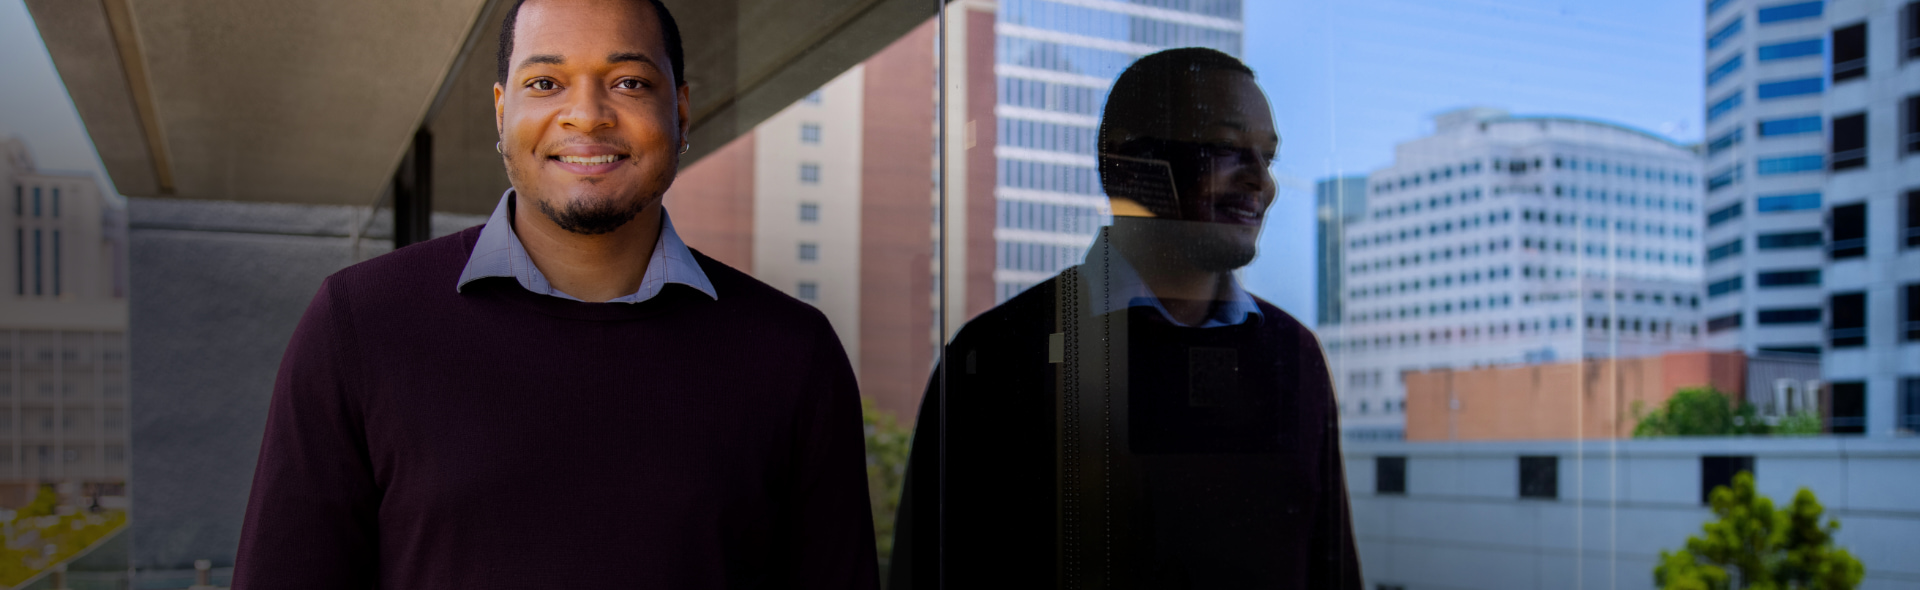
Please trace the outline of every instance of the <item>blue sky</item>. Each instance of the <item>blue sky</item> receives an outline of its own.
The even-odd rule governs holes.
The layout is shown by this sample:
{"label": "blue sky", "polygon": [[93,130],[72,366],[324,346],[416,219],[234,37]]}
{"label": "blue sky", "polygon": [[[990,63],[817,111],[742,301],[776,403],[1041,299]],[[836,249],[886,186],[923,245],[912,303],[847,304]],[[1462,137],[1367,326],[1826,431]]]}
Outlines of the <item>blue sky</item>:
{"label": "blue sky", "polygon": [[[1459,106],[1486,105],[1521,113],[1571,115],[1619,122],[1688,142],[1699,140],[1702,84],[1702,3],[1690,0],[1247,0],[1245,56],[1271,101],[1284,143],[1275,170],[1283,185],[1262,238],[1261,255],[1244,274],[1247,288],[1310,323],[1314,306],[1312,183],[1320,178],[1366,172],[1389,164],[1394,144],[1431,132],[1430,115]],[[0,113],[0,134],[25,137],[42,168],[93,172],[107,181],[82,125],[22,2],[0,0]]]}
{"label": "blue sky", "polygon": [[1283,184],[1262,237],[1260,256],[1244,275],[1247,288],[1311,324],[1314,306],[1312,182],[1335,175],[1361,175],[1391,163],[1393,145],[1431,132],[1430,115],[1457,107],[1475,105],[1503,108],[1517,114],[1570,115],[1618,122],[1686,142],[1698,141],[1701,131],[1703,3],[1689,0],[1587,0],[1576,2],[1505,0],[1247,0],[1245,56],[1271,101],[1283,142],[1275,172]]}

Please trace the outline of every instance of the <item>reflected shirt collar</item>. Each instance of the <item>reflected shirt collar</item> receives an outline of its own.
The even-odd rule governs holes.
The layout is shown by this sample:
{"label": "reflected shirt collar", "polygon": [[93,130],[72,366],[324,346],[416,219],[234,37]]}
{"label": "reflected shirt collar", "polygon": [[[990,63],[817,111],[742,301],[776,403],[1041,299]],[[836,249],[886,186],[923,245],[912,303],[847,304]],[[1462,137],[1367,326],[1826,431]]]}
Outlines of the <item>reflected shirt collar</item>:
{"label": "reflected shirt collar", "polygon": [[[1207,328],[1231,326],[1260,321],[1264,317],[1251,294],[1244,290],[1233,273],[1227,273],[1224,296],[1210,307],[1209,315],[1197,326],[1189,326],[1175,319],[1116,248],[1112,249],[1109,239],[1110,227],[1104,227],[1090,248],[1081,272],[1090,290],[1095,290],[1105,284],[1106,296],[1092,298],[1101,307],[1095,311],[1101,314],[1133,307],[1152,307],[1164,319],[1177,326]],[[1104,264],[1100,264],[1103,252],[1111,252]]]}
{"label": "reflected shirt collar", "polygon": [[[511,213],[515,192],[508,188],[480,233],[456,286],[456,291],[461,291],[470,282],[487,277],[512,277],[524,288],[530,292],[576,301],[580,300],[553,287],[531,261],[511,224]],[[675,230],[669,217],[663,207],[660,233],[637,292],[611,300],[607,303],[638,303],[654,298],[668,283],[678,283],[692,288],[717,301],[717,295],[711,283]]]}

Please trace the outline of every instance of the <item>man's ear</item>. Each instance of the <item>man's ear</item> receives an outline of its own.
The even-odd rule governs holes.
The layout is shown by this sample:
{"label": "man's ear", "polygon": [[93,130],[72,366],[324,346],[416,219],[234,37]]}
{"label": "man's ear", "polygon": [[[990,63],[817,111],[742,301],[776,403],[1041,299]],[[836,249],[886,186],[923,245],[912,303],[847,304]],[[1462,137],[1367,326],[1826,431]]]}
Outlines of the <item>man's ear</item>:
{"label": "man's ear", "polygon": [[497,136],[503,136],[504,130],[504,105],[503,101],[504,93],[504,87],[499,83],[493,84],[493,95],[496,118],[496,132]]}
{"label": "man's ear", "polygon": [[690,115],[690,84],[683,83],[677,87],[677,112],[679,120],[678,124],[680,135],[683,142],[689,141],[688,136],[691,124]]}

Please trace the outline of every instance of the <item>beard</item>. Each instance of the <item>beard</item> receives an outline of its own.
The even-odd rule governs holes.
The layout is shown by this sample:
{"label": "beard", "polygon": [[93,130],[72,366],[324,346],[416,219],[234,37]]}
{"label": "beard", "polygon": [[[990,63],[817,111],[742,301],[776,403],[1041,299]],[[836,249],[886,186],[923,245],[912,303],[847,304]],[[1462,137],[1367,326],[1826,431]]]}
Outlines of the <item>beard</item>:
{"label": "beard", "polygon": [[567,202],[563,208],[556,208],[544,200],[534,200],[541,212],[563,230],[580,235],[601,235],[619,229],[644,210],[648,200],[635,200],[623,202],[618,200],[587,199]]}
{"label": "beard", "polygon": [[1149,256],[1167,263],[1207,272],[1227,272],[1249,265],[1256,255],[1257,229],[1234,225],[1156,218],[1116,217],[1114,224],[1120,232],[1115,239],[1128,242],[1139,255]]}

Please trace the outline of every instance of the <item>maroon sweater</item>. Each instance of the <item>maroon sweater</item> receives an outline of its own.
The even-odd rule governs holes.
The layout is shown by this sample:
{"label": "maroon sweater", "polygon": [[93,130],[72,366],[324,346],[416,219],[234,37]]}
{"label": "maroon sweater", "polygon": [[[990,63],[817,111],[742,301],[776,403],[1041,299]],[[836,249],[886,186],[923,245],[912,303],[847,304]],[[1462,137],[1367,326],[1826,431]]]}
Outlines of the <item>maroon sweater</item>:
{"label": "maroon sweater", "polygon": [[327,278],[298,326],[278,374],[235,567],[236,590],[571,588],[876,588],[875,546],[865,479],[861,413],[853,374],[837,337],[820,312],[704,255],[695,255],[720,296],[717,301],[679,284],[640,304],[582,303],[529,293],[510,278],[482,279],[456,293],[455,284],[479,231],[477,227],[355,265]]}

